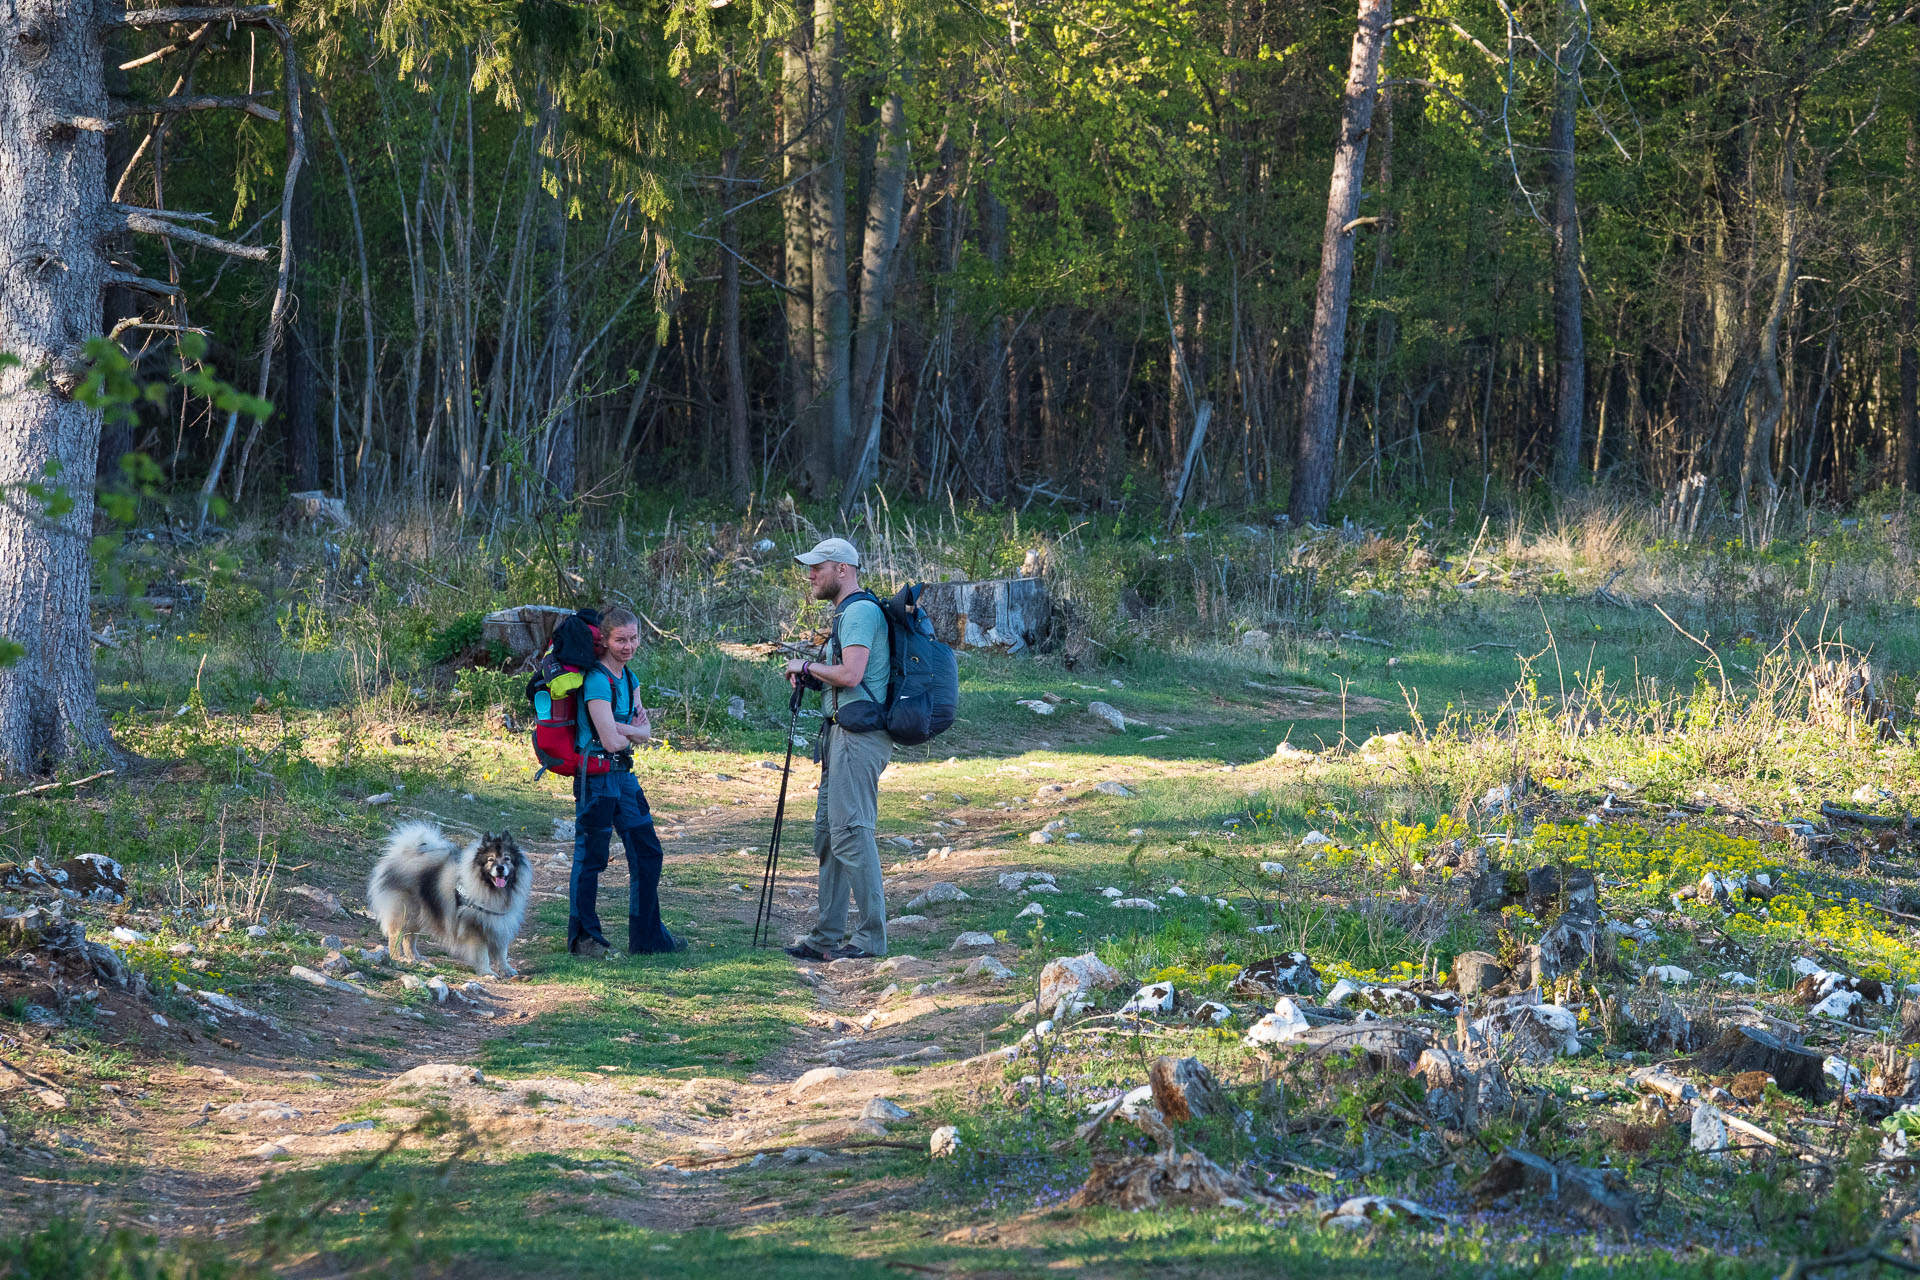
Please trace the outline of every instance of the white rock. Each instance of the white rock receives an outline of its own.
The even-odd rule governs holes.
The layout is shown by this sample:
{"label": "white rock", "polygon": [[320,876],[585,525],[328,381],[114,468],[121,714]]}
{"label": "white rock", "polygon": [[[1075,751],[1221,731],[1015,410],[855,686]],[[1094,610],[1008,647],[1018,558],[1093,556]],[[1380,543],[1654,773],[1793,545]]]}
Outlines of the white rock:
{"label": "white rock", "polygon": [[1810,976],[1824,972],[1824,967],[1808,957],[1802,956],[1793,961],[1792,967],[1795,974],[1802,977]]}
{"label": "white rock", "polygon": [[467,1084],[485,1084],[485,1077],[478,1068],[462,1064],[429,1063],[414,1067],[395,1078],[388,1087],[392,1088],[415,1087],[449,1087]]}
{"label": "white rock", "polygon": [[1269,878],[1280,878],[1286,873],[1286,867],[1281,863],[1269,861],[1264,861],[1260,863],[1261,874]]}
{"label": "white rock", "polygon": [[1300,841],[1300,846],[1303,850],[1332,845],[1334,841],[1328,836],[1316,829],[1308,832]]}
{"label": "white rock", "polygon": [[576,831],[575,820],[571,818],[554,818],[552,822],[551,839],[558,843],[573,843],[576,838]]}
{"label": "white rock", "polygon": [[1721,981],[1737,987],[1751,987],[1757,985],[1757,980],[1753,977],[1738,971],[1725,971],[1718,975]]}
{"label": "white rock", "polygon": [[1061,891],[1056,884],[1045,883],[1036,883],[1023,888],[1020,892],[1022,896],[1037,894],[1051,894],[1058,895]]}
{"label": "white rock", "polygon": [[875,1120],[883,1123],[903,1121],[911,1117],[911,1112],[886,1098],[876,1096],[869,1099],[862,1112],[862,1119]]}
{"label": "white rock", "polygon": [[1142,898],[1120,898],[1112,901],[1109,906],[1119,909],[1141,910],[1155,912],[1160,910],[1159,905],[1151,900]]}
{"label": "white rock", "polygon": [[1307,1032],[1311,1025],[1291,998],[1281,997],[1276,1003],[1274,1011],[1262,1017],[1249,1029],[1242,1041],[1249,1047],[1284,1044],[1296,1040]]}
{"label": "white rock", "polygon": [[1063,1000],[1078,1000],[1096,991],[1117,985],[1121,979],[1118,972],[1100,961],[1094,953],[1088,952],[1078,956],[1054,959],[1044,966],[1039,978],[1038,1006],[1044,1010],[1050,1010]]}
{"label": "white rock", "polygon": [[956,884],[949,882],[936,882],[923,892],[908,901],[904,909],[910,912],[932,905],[970,901],[970,896]]}
{"label": "white rock", "polygon": [[223,1119],[239,1121],[263,1121],[285,1122],[297,1119],[302,1113],[279,1101],[256,1100],[232,1102],[216,1112]]}
{"label": "white rock", "polygon": [[1016,919],[1032,917],[1044,917],[1045,912],[1041,904],[1034,902],[1029,904],[1016,915]]}
{"label": "white rock", "polygon": [[426,986],[435,1003],[445,1003],[450,998],[451,990],[447,983],[440,977],[436,975],[427,981]]}
{"label": "white rock", "polygon": [[1096,701],[1089,704],[1087,708],[1088,713],[1102,721],[1117,732],[1125,732],[1129,721],[1118,709],[1102,701]]}
{"label": "white rock", "polygon": [[256,924],[249,926],[246,931],[247,936],[251,939],[257,939],[266,937],[270,931],[266,926]]}
{"label": "white rock", "polygon": [[942,1159],[950,1157],[958,1151],[961,1144],[957,1128],[951,1124],[935,1129],[930,1136],[929,1145],[930,1156],[935,1159]]}
{"label": "white rock", "polygon": [[972,978],[984,975],[993,980],[1000,981],[1014,977],[1014,971],[991,955],[980,955],[970,962],[963,972],[963,977]]}
{"label": "white rock", "polygon": [[1481,799],[1481,806],[1488,816],[1497,816],[1510,804],[1512,797],[1512,788],[1507,785],[1501,785],[1487,790]]}
{"label": "white rock", "polygon": [[[1152,1103],[1152,1088],[1150,1084],[1135,1087],[1123,1095],[1117,1114],[1128,1119],[1136,1119],[1142,1107],[1150,1107]],[[1087,1114],[1097,1114],[1112,1103],[1112,1097],[1092,1101],[1084,1108]]]}
{"label": "white rock", "polygon": [[959,950],[980,947],[991,947],[998,944],[992,934],[980,931],[966,931],[958,935],[950,946],[949,950]]}
{"label": "white rock", "polygon": [[1051,716],[1055,710],[1054,705],[1038,699],[1022,699],[1016,701],[1016,705],[1021,706],[1038,715]]}
{"label": "white rock", "polygon": [[1096,784],[1094,790],[1099,793],[1120,798],[1132,797],[1135,793],[1123,783],[1110,780],[1106,780]]}
{"label": "white rock", "polygon": [[1168,887],[1166,893],[1170,896],[1183,899],[1190,895],[1180,886],[1176,884]]}
{"label": "white rock", "polygon": [[1230,1007],[1218,1001],[1208,1000],[1194,1009],[1193,1016],[1196,1021],[1219,1025],[1232,1018],[1232,1011]]}
{"label": "white rock", "polygon": [[1690,970],[1674,965],[1659,965],[1652,967],[1650,971],[1660,982],[1672,985],[1683,985],[1691,983],[1694,977]]}
{"label": "white rock", "polygon": [[1857,992],[1842,990],[1833,992],[1810,1008],[1810,1014],[1843,1020],[1848,1018],[1856,1005],[1863,1002],[1863,997]]}
{"label": "white rock", "polygon": [[1029,843],[1035,845],[1044,845],[1056,842],[1053,834],[1045,830],[1037,830],[1030,833],[1028,837]]}
{"label": "white rock", "polygon": [[123,926],[117,926],[111,930],[109,936],[118,942],[125,944],[135,944],[147,940],[147,935]]}
{"label": "white rock", "polygon": [[154,1025],[165,1028],[170,1025],[167,1019],[161,1014],[155,1013],[151,1015]]}
{"label": "white rock", "polygon": [[1865,1083],[1861,1073],[1845,1060],[1837,1056],[1828,1056],[1823,1063],[1824,1072],[1844,1089],[1850,1092],[1857,1090]]}
{"label": "white rock", "polygon": [[285,1156],[289,1154],[286,1148],[278,1142],[271,1141],[260,1144],[247,1153],[252,1158],[267,1160]]}
{"label": "white rock", "polygon": [[738,695],[729,697],[726,712],[729,717],[738,721],[745,721],[748,717],[748,710],[744,698]]}
{"label": "white rock", "polygon": [[1136,993],[1118,1012],[1124,1014],[1166,1013],[1173,1009],[1176,997],[1172,983],[1160,982],[1140,987]]}
{"label": "white rock", "polygon": [[1124,896],[1123,891],[1117,888],[1111,887],[1106,887],[1100,891],[1103,896],[1110,899],[1117,899]]}
{"label": "white rock", "polygon": [[1054,873],[1038,871],[1014,871],[1000,874],[997,879],[998,887],[1003,890],[1012,891],[1042,883],[1052,886],[1058,882]]}
{"label": "white rock", "polygon": [[1339,1007],[1359,993],[1362,987],[1348,979],[1340,978],[1325,998],[1328,1007]]}
{"label": "white rock", "polygon": [[377,807],[392,803],[396,798],[394,792],[382,792],[365,798],[363,804],[369,807]]}
{"label": "white rock", "polygon": [[1724,1162],[1730,1157],[1727,1149],[1730,1145],[1727,1128],[1722,1112],[1703,1100],[1695,1103],[1692,1116],[1690,1142],[1694,1151],[1707,1154],[1717,1162]]}
{"label": "white rock", "polygon": [[851,1073],[848,1069],[835,1066],[826,1066],[812,1069],[804,1073],[794,1081],[789,1090],[790,1098],[797,1099],[822,1086],[845,1077]]}

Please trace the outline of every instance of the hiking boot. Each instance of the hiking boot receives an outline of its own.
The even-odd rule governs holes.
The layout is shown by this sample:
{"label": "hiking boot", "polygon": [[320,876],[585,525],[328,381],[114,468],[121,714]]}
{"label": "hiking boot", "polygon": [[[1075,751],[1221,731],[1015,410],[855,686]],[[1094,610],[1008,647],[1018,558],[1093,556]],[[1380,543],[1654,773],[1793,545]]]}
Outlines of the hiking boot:
{"label": "hiking boot", "polygon": [[846,959],[860,960],[865,959],[880,959],[879,955],[851,945],[847,945],[833,950],[828,953],[828,957],[833,960]]}
{"label": "hiking boot", "polygon": [[594,938],[583,938],[569,945],[570,954],[587,959],[600,959],[608,955],[610,951],[609,945]]}
{"label": "hiking boot", "polygon": [[675,937],[670,939],[669,945],[664,947],[641,949],[629,947],[628,954],[633,955],[674,953],[684,951],[688,948],[688,944],[684,939]]}
{"label": "hiking boot", "polygon": [[827,955],[803,942],[800,942],[784,948],[786,954],[794,958],[803,960],[822,961],[828,959]]}

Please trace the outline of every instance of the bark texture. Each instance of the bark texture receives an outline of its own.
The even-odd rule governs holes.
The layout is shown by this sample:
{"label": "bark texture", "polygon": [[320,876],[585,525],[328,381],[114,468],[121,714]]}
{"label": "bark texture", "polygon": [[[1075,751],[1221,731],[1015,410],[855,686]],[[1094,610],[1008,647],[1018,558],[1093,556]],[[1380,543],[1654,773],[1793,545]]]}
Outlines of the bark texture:
{"label": "bark texture", "polygon": [[101,53],[101,10],[70,0],[24,0],[0,8],[0,329],[0,349],[22,363],[0,371],[0,482],[9,488],[43,479],[53,463],[74,502],[60,517],[43,517],[23,494],[0,506],[0,562],[12,567],[0,577],[0,634],[26,648],[26,657],[0,672],[0,769],[15,774],[37,772],[73,755],[111,756],[111,741],[97,704],[89,626],[93,489],[101,416],[69,398],[73,360],[86,338],[98,333],[105,268],[101,220],[106,168],[104,136],[57,123],[57,117],[102,117],[108,112]]}
{"label": "bark texture", "polygon": [[1555,75],[1555,93],[1550,132],[1553,196],[1552,222],[1556,377],[1553,484],[1562,493],[1575,489],[1580,481],[1585,391],[1585,366],[1581,280],[1581,242],[1576,194],[1575,123],[1580,101],[1581,64],[1586,47],[1585,18],[1579,0],[1565,0]]}
{"label": "bark texture", "polygon": [[1289,509],[1295,526],[1324,521],[1331,497],[1334,475],[1339,381],[1343,363],[1351,288],[1355,229],[1351,225],[1358,213],[1368,138],[1374,112],[1379,63],[1391,17],[1391,0],[1361,0],[1330,185],[1312,335],[1309,346],[1298,445]]}

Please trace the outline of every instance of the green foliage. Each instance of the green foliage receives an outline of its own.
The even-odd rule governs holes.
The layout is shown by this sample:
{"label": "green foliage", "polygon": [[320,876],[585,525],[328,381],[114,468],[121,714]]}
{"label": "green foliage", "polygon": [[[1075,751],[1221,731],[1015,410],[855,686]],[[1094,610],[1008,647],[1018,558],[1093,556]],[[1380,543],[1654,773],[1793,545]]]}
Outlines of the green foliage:
{"label": "green foliage", "polygon": [[99,1229],[62,1216],[41,1228],[10,1237],[0,1237],[0,1275],[10,1280],[235,1280],[259,1273],[219,1255],[208,1256],[123,1229]]}

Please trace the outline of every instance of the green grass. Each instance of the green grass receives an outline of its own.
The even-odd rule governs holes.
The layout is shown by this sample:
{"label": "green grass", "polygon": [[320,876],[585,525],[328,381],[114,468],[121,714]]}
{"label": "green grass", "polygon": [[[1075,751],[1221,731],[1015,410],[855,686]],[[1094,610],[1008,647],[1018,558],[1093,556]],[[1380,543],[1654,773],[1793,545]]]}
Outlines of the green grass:
{"label": "green grass", "polygon": [[[733,930],[694,930],[688,951],[665,956],[617,956],[592,962],[566,954],[564,904],[544,905],[519,945],[522,968],[578,997],[577,1002],[540,1015],[485,1043],[480,1061],[486,1070],[512,1076],[539,1074],[589,1075],[605,1066],[640,1075],[686,1074],[740,1079],[788,1043],[813,999],[795,978],[791,961],[776,950],[754,950]],[[606,916],[610,939],[623,938],[621,922]],[[669,929],[687,931],[669,908]],[[699,941],[704,931],[720,935],[710,943]]]}

